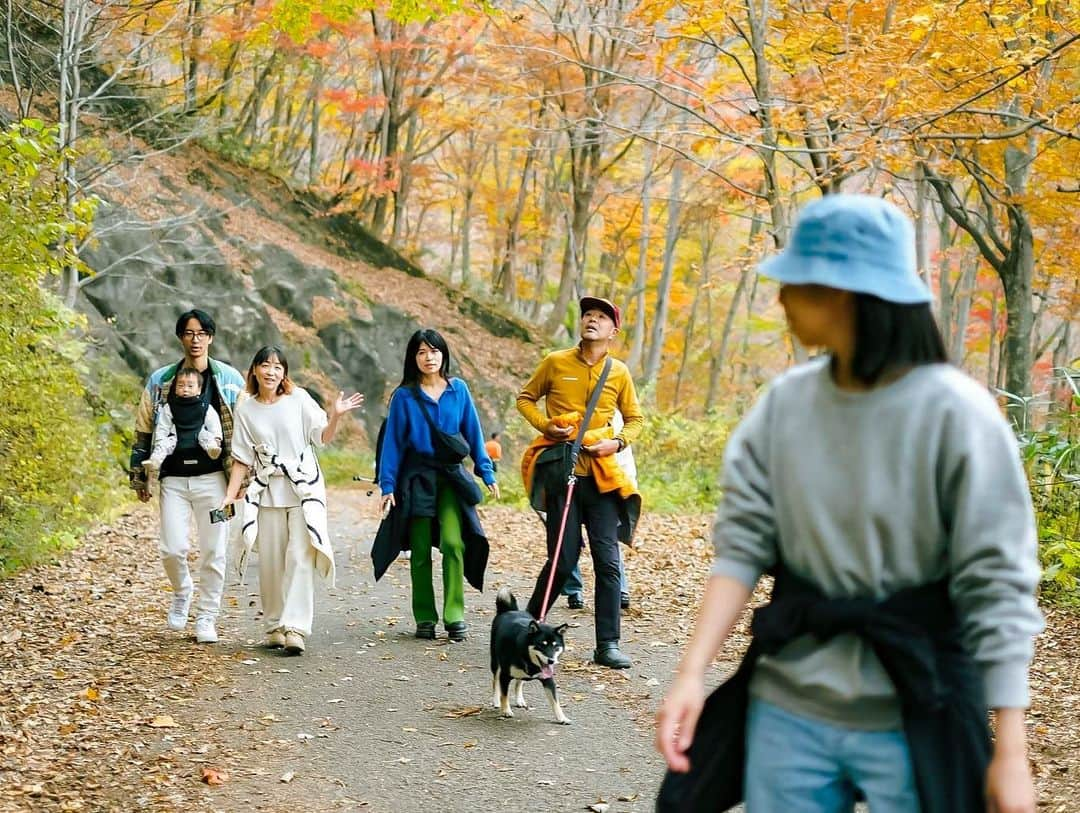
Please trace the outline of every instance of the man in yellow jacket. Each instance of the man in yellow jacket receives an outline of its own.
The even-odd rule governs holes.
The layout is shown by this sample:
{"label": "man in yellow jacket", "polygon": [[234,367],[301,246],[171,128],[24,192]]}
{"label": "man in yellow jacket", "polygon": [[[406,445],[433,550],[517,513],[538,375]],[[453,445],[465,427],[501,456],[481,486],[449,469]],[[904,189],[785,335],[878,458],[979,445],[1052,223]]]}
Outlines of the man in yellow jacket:
{"label": "man in yellow jacket", "polygon": [[[587,430],[600,430],[602,439],[583,446],[575,471],[577,478],[551,592],[546,603],[550,606],[579,559],[583,524],[587,531],[596,580],[595,615],[597,643],[594,662],[612,668],[629,668],[632,662],[619,649],[621,613],[619,587],[619,540],[629,542],[641,498],[631,501],[618,489],[607,490],[610,478],[597,479],[599,460],[616,454],[639,437],[644,422],[631,374],[624,363],[614,358]],[[621,320],[616,305],[598,297],[584,297],[581,301],[580,343],[575,347],[554,352],[545,357],[517,397],[517,406],[522,415],[549,440],[563,445],[573,441],[576,426],[553,419],[575,411],[583,415],[603,369]],[[543,604],[566,498],[566,483],[535,477],[532,482],[532,497],[542,490],[542,508],[546,513],[548,559],[538,579],[527,609],[537,619],[548,610]],[[621,412],[625,423],[618,435],[609,431],[615,409]],[[537,405],[542,397],[545,402],[543,412]]]}

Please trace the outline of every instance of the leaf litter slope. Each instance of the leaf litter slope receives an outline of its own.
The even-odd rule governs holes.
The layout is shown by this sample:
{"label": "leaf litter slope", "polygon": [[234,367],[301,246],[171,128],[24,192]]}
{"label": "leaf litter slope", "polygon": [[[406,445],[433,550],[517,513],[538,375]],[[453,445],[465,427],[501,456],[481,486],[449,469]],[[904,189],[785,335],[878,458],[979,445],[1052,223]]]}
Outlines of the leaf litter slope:
{"label": "leaf litter slope", "polygon": [[[164,632],[162,618],[169,596],[157,559],[155,514],[146,507],[88,535],[82,546],[59,561],[0,583],[0,652],[0,810],[230,810],[240,803],[269,811],[302,802],[310,809],[381,809],[393,797],[402,811],[423,799],[445,799],[444,809],[453,810],[479,782],[493,801],[519,790],[560,810],[607,804],[610,810],[647,810],[661,769],[649,749],[650,720],[690,629],[709,564],[708,517],[645,515],[635,549],[626,554],[634,605],[624,618],[624,640],[636,667],[620,674],[589,665],[592,642],[591,612],[571,613],[560,600],[551,617],[571,623],[569,652],[558,679],[573,728],[556,727],[536,685],[525,687],[532,709],[500,722],[487,707],[489,688],[485,653],[492,587],[510,583],[523,604],[541,563],[543,529],[533,515],[499,506],[482,510],[493,545],[487,593],[468,593],[472,639],[462,648],[411,640],[406,566],[399,562],[375,591],[365,550],[375,509],[358,491],[337,491],[331,504],[341,506],[337,533],[343,585],[320,605],[317,624],[341,625],[313,641],[313,658],[285,659],[256,647],[258,627],[252,587],[228,589],[222,647],[195,647],[190,636]],[[1076,614],[1051,608],[1032,672],[1034,700],[1028,726],[1042,808],[1057,813],[1080,809],[1077,712],[1080,688]],[[714,682],[730,669],[746,644],[745,619],[713,672]],[[366,766],[367,785],[353,781],[345,762],[373,748],[384,764]],[[564,782],[566,755],[580,754],[572,782]],[[361,718],[369,718],[364,742],[356,743]],[[587,725],[586,751],[572,745]],[[583,556],[586,581],[591,584],[591,567]],[[522,755],[539,763],[523,769]],[[267,690],[280,703],[266,705]]]}

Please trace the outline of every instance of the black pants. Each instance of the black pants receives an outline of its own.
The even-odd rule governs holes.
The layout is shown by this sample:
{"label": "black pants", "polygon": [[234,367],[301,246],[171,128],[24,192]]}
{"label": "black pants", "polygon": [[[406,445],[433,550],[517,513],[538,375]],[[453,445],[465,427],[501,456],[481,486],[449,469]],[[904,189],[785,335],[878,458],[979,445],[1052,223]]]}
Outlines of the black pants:
{"label": "black pants", "polygon": [[[582,525],[587,529],[596,582],[595,607],[596,638],[598,643],[617,642],[620,638],[620,583],[617,529],[619,524],[617,495],[613,493],[600,494],[592,477],[578,477],[567,519],[565,533],[548,602],[548,608],[560,594],[566,580],[577,564],[582,546]],[[555,494],[548,493],[546,513],[548,559],[539,576],[528,606],[529,613],[539,619],[546,609],[541,607],[548,579],[565,503],[565,490]]]}

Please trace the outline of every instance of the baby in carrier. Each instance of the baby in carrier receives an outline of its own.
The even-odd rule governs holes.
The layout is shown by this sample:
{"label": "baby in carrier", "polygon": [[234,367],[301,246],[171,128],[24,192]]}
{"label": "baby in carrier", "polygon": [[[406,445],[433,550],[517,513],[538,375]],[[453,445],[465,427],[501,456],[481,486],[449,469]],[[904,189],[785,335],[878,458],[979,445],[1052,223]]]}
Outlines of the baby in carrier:
{"label": "baby in carrier", "polygon": [[149,482],[155,481],[163,463],[178,447],[189,448],[196,444],[204,450],[210,459],[216,460],[222,452],[223,432],[220,417],[214,407],[203,398],[202,390],[203,380],[201,373],[193,368],[187,367],[179,370],[176,374],[172,393],[159,412],[153,434],[151,455],[143,464]]}

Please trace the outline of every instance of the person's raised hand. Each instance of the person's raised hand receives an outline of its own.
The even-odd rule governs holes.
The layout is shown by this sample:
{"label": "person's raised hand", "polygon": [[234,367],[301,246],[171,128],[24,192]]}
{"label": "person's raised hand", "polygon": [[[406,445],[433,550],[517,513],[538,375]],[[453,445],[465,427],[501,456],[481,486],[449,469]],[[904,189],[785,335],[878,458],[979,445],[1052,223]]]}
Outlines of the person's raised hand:
{"label": "person's raised hand", "polygon": [[341,391],[331,407],[333,415],[340,415],[359,408],[363,406],[364,402],[364,394],[356,393],[346,397],[343,391]]}

